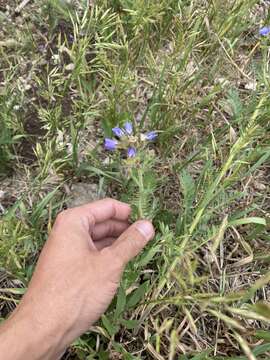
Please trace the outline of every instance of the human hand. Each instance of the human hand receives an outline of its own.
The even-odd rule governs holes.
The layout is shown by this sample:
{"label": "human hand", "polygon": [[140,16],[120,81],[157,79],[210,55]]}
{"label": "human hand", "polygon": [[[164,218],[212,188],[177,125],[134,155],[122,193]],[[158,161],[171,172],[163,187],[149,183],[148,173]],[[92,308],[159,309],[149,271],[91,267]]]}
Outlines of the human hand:
{"label": "human hand", "polygon": [[141,220],[131,225],[127,222],[131,211],[129,205],[112,199],[105,199],[83,206],[66,210],[58,215],[50,235],[42,251],[28,289],[17,309],[0,329],[0,353],[5,355],[5,348],[8,352],[4,359],[57,359],[70,343],[88,329],[105,311],[116,293],[122,273],[127,262],[137,255],[154,235],[154,229],[150,222]]}

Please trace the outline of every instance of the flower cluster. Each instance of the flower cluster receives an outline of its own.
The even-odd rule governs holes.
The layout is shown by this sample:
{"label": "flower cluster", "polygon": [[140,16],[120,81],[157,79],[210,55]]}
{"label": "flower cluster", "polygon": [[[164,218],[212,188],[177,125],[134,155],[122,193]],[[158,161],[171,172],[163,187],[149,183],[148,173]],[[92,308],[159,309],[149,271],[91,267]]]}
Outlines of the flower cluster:
{"label": "flower cluster", "polygon": [[266,26],[264,27],[259,30],[259,34],[262,36],[268,36],[270,33],[270,27],[268,26]]}
{"label": "flower cluster", "polygon": [[113,151],[117,149],[117,148],[122,149],[127,149],[127,158],[131,158],[135,157],[137,152],[136,147],[140,142],[149,141],[154,141],[157,137],[157,131],[151,131],[145,134],[140,134],[137,137],[134,133],[133,126],[131,122],[126,122],[123,128],[117,127],[112,128],[113,133],[117,139],[105,138],[104,146],[106,150]]}

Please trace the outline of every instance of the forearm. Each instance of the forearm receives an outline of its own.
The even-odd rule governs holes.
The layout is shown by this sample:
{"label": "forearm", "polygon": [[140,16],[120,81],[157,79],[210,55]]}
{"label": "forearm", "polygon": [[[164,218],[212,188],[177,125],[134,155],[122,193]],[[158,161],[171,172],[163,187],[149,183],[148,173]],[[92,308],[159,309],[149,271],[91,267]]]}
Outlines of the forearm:
{"label": "forearm", "polygon": [[32,316],[18,312],[9,319],[4,322],[0,327],[0,351],[1,357],[6,360],[22,360],[26,359],[33,360],[54,360],[59,358],[63,352],[64,349],[62,344],[63,342],[60,334],[56,330],[49,330],[46,324],[40,324],[31,317]]}
{"label": "forearm", "polygon": [[42,251],[27,291],[16,310],[11,316],[0,328],[0,358],[7,360],[58,360],[67,347],[78,337],[86,331],[105,312],[112,300],[117,290],[125,265],[138,254],[154,236],[154,229],[150,222],[141,220],[131,225],[128,220],[131,212],[130,206],[112,199],[104,199],[92,204],[87,204],[81,207],[67,210],[58,216],[52,231]]}

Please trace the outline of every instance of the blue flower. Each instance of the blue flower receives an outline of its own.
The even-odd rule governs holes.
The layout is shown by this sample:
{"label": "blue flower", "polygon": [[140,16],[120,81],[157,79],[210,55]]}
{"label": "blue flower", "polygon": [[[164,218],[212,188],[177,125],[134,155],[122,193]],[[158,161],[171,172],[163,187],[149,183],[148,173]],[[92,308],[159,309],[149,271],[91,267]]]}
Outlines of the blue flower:
{"label": "blue flower", "polygon": [[145,135],[145,138],[150,141],[154,140],[156,139],[158,135],[156,131],[151,131],[149,132]]}
{"label": "blue flower", "polygon": [[116,140],[108,138],[105,138],[104,146],[106,150],[113,151],[115,150],[118,143]]}
{"label": "blue flower", "polygon": [[131,158],[135,157],[137,152],[135,148],[133,147],[129,147],[127,152],[127,156],[130,158]]}
{"label": "blue flower", "polygon": [[143,145],[142,142],[151,141],[155,140],[158,135],[157,131],[150,131],[144,134],[142,133],[138,134],[134,134],[133,124],[131,122],[127,122],[121,127],[117,126],[112,129],[113,134],[118,139],[105,138],[105,142],[104,145],[106,150],[113,151],[118,147],[120,149],[127,149],[127,157],[132,158],[136,157],[137,153],[137,147]]}
{"label": "blue flower", "polygon": [[124,128],[126,132],[128,135],[132,135],[133,131],[133,127],[132,123],[128,122],[127,121],[124,125]]}
{"label": "blue flower", "polygon": [[120,138],[125,135],[123,130],[119,127],[116,127],[112,128],[112,131],[116,137],[117,136],[119,138]]}
{"label": "blue flower", "polygon": [[266,26],[264,27],[259,30],[259,34],[262,36],[266,36],[270,34],[270,27],[268,26]]}

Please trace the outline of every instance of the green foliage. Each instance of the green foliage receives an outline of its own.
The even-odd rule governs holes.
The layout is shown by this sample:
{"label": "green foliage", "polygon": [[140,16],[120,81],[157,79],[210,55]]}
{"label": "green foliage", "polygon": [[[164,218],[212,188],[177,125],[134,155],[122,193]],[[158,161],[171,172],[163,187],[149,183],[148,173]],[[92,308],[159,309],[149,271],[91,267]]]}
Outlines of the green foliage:
{"label": "green foliage", "polygon": [[[269,129],[269,38],[258,38],[259,25],[267,23],[267,6],[254,0],[205,1],[173,0],[168,1],[128,0],[85,1],[41,0],[25,5],[22,19],[16,20],[1,12],[0,17],[4,40],[0,42],[1,59],[0,90],[0,189],[6,193],[0,201],[5,213],[0,220],[0,266],[27,285],[33,271],[38,254],[57,213],[76,182],[97,183],[100,190],[106,189],[107,194],[132,204],[132,220],[144,218],[152,220],[156,229],[156,237],[126,269],[117,296],[93,331],[84,335],[72,345],[70,355],[79,359],[110,359],[116,356],[126,359],[255,359],[269,359],[269,306],[266,295],[269,287],[269,184],[268,175],[270,152]],[[137,131],[158,130],[158,140],[146,147],[142,146],[134,159],[124,159],[121,153],[106,153],[101,145],[105,136],[112,137],[111,128],[131,119]],[[13,301],[9,296],[21,294],[18,289],[7,289],[0,297],[2,303]]]}
{"label": "green foliage", "polygon": [[155,160],[151,154],[152,153],[147,154],[147,150],[137,157],[139,158],[133,162],[132,160],[128,161],[124,166],[123,170],[124,174],[127,178],[124,185],[127,193],[124,200],[133,205],[133,219],[148,219],[153,220],[158,207],[157,201],[154,195],[158,184],[156,177],[154,173],[154,169]]}
{"label": "green foliage", "polygon": [[[17,143],[23,137],[22,128],[18,116],[14,110],[15,102],[15,98],[12,94],[12,89],[7,86],[1,94],[0,92],[0,129],[1,127],[0,136],[0,179],[8,171],[10,170],[12,165],[12,161],[14,158],[14,150],[13,145]],[[14,74],[11,74],[10,78],[7,78],[6,81],[11,81]]]}

